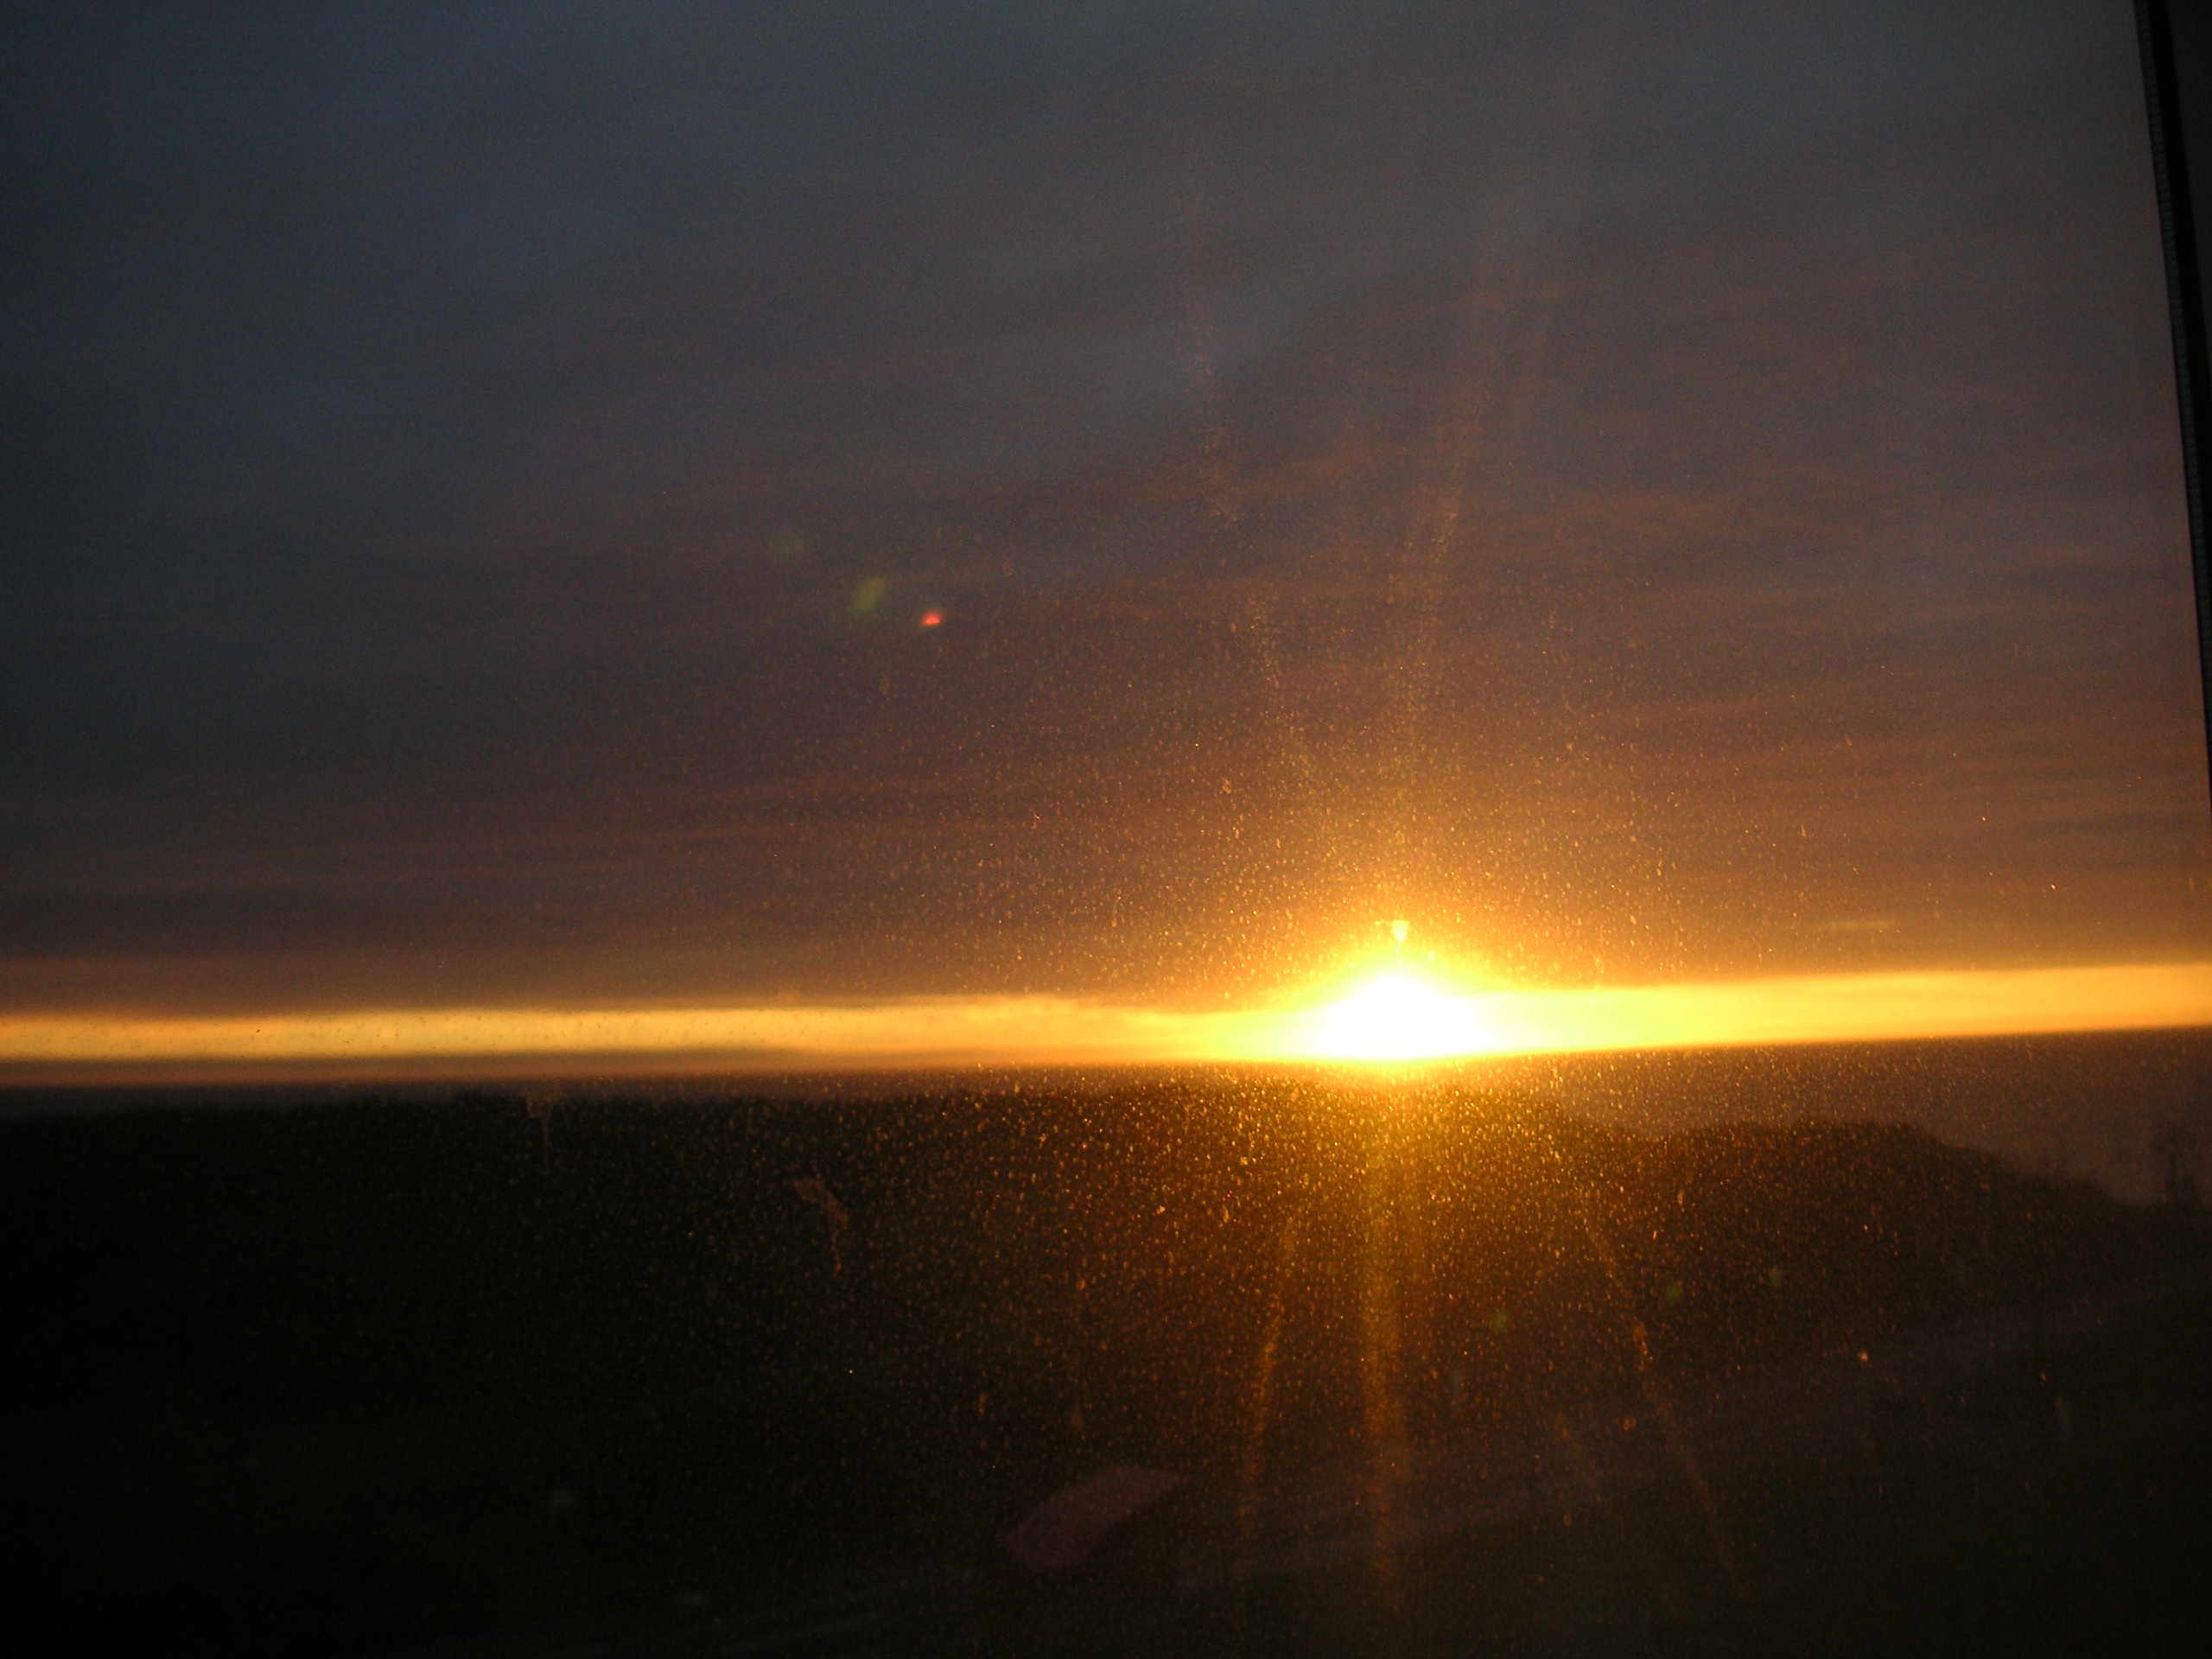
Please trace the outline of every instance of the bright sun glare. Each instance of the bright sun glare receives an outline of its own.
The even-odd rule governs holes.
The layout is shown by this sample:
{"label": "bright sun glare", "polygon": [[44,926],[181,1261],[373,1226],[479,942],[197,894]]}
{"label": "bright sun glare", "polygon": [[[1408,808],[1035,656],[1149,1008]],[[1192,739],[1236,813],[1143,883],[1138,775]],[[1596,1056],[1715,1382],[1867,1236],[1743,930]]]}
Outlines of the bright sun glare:
{"label": "bright sun glare", "polygon": [[1313,1052],[1324,1058],[1357,1060],[1417,1060],[1478,1052],[1491,1046],[1489,1029],[1473,999],[1447,995],[1410,974],[1393,971],[1378,976],[1349,996],[1321,1010]]}

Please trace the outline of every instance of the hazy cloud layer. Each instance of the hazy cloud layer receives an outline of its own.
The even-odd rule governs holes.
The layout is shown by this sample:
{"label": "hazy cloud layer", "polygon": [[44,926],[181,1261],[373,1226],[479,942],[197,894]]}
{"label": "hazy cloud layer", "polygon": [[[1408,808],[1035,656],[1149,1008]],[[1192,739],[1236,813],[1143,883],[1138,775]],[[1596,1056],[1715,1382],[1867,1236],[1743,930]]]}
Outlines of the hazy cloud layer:
{"label": "hazy cloud layer", "polygon": [[2207,795],[2164,300],[2128,8],[2005,5],[1503,9],[727,7],[83,9],[8,31],[0,109],[9,257],[1,270],[0,995],[19,1006],[1044,991],[1219,1002],[1294,982],[1404,914],[1433,949],[1529,982],[2175,956],[2203,946]]}

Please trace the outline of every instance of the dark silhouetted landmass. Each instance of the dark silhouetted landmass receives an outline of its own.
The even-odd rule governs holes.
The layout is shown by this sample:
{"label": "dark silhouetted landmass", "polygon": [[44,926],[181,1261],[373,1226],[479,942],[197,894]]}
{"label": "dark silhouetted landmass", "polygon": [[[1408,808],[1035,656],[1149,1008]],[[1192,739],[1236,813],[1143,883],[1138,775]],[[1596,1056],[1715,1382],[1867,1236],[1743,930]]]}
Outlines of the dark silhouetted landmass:
{"label": "dark silhouetted landmass", "polygon": [[[1522,1100],[1446,1089],[1153,1081],[1084,1096],[1027,1092],[899,1103],[602,1102],[539,1110],[501,1096],[27,1120],[0,1126],[6,1230],[8,1485],[32,1516],[31,1599],[85,1632],[162,1646],[377,1647],[658,1616],[686,1592],[732,1610],[906,1568],[964,1572],[963,1608],[1011,1572],[989,1540],[1052,1491],[1117,1463],[1190,1475],[1189,1517],[1225,1492],[1299,1491],[1386,1447],[1497,1446],[1713,1388],[2006,1318],[2037,1425],[2095,1402],[2056,1404],[2041,1313],[2192,1281],[2208,1257],[2201,1217],[2120,1203],[2087,1184],[2034,1179],[1910,1128],[1867,1122],[1710,1128],[1655,1137],[1591,1126]],[[2202,1459],[2204,1382],[2167,1345],[2127,1372]],[[997,1626],[970,1609],[943,1629],[1068,1633],[1031,1609]],[[1200,1598],[1191,1642],[1225,1640]],[[1775,1453],[1795,1482],[1829,1465]],[[1873,1527],[1890,1510],[1853,1489]]]}

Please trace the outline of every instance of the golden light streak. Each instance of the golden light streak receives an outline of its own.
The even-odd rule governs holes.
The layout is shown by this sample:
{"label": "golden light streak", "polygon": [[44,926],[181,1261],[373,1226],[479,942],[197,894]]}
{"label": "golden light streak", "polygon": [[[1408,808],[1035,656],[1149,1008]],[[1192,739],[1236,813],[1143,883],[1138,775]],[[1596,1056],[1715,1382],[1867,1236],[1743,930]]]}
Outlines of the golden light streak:
{"label": "golden light streak", "polygon": [[405,1068],[445,1063],[455,1071],[575,1058],[619,1070],[687,1061],[731,1067],[1009,1064],[1408,1060],[1532,1052],[2057,1033],[2212,1024],[2212,962],[1987,971],[1931,971],[1588,989],[1503,990],[1453,997],[1411,981],[1360,993],[1331,1007],[1201,1014],[1045,997],[930,999],[866,1005],[623,1009],[502,1008],[382,1009],[224,1018],[38,1013],[0,1016],[0,1065],[18,1080],[159,1071]]}
{"label": "golden light streak", "polygon": [[1216,1058],[1211,1049],[1194,1047],[1211,1030],[1205,1017],[1040,997],[930,1000],[847,1006],[618,1009],[500,1008],[385,1009],[219,1019],[38,1016],[0,1017],[0,1063],[359,1062],[494,1058],[566,1054],[609,1056],[754,1054],[835,1063],[1003,1058],[1047,1060],[1071,1055],[1107,1059]]}

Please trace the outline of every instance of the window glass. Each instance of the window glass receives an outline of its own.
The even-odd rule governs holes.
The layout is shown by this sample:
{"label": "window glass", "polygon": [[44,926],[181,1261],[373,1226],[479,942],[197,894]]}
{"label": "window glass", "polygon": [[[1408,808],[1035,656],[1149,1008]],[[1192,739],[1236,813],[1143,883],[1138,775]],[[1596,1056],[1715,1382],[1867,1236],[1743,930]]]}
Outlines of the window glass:
{"label": "window glass", "polygon": [[2164,277],[2133,11],[2109,3],[1499,7],[1391,4],[67,10],[7,24],[0,696],[0,1075],[13,1314],[46,1359],[8,1385],[16,1484],[49,1513],[40,1592],[129,1637],[346,1646],[480,1641],[1319,1649],[1363,1638],[1558,1648],[1899,1642],[1929,1630],[2031,1647],[2203,1612],[2204,1148],[2212,973],[2205,732]]}

